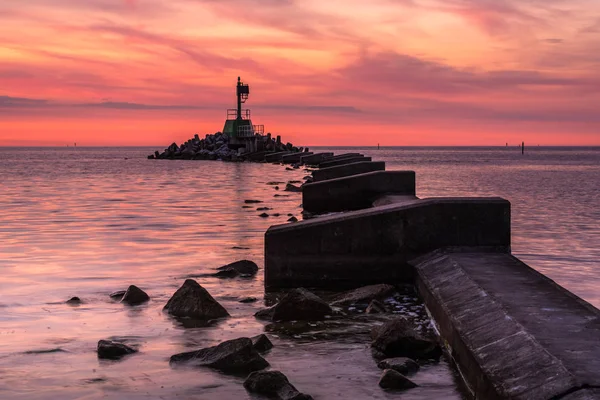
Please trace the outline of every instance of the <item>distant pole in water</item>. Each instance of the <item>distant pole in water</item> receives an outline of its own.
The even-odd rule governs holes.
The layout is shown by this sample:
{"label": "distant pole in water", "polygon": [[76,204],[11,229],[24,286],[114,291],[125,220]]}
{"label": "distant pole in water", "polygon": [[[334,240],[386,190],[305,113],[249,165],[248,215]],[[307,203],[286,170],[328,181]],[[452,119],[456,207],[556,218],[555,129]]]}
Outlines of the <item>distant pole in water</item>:
{"label": "distant pole in water", "polygon": [[74,147],[76,147],[77,143],[76,145],[76,141],[74,144]]}
{"label": "distant pole in water", "polygon": [[521,146],[522,154],[524,154],[524,143],[523,141]]}
{"label": "distant pole in water", "polygon": [[380,146],[378,142],[378,151],[380,148]]}

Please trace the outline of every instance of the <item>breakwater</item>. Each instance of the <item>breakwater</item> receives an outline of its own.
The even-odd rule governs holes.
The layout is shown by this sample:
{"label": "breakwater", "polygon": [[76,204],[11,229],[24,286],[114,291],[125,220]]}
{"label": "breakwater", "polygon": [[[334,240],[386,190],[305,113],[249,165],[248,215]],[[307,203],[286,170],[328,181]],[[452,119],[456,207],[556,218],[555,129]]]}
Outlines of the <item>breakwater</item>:
{"label": "breakwater", "polygon": [[600,311],[511,255],[511,221],[510,202],[500,198],[441,198],[419,199],[415,194],[414,175],[411,171],[387,173],[369,159],[353,154],[322,161],[303,187],[303,205],[314,212],[347,211],[343,213],[270,228],[265,235],[265,287],[267,291],[299,286],[328,288],[355,287],[369,283],[414,284],[432,317],[448,355],[455,362],[473,397],[489,399],[600,399],[600,383],[595,372],[600,370]]}

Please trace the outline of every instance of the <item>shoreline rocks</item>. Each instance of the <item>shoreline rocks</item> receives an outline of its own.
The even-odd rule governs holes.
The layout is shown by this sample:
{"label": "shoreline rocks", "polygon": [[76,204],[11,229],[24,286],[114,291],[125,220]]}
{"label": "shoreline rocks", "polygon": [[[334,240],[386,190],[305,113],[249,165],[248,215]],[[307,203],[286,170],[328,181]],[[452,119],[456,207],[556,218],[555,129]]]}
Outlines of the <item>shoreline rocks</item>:
{"label": "shoreline rocks", "polygon": [[422,337],[409,325],[408,321],[403,318],[397,318],[387,322],[380,326],[374,327],[371,332],[372,342],[371,346],[376,355],[390,358],[395,357],[407,357],[413,359],[439,359],[442,353],[441,348],[437,342]]}
{"label": "shoreline rocks", "polygon": [[376,284],[362,287],[349,291],[343,293],[335,297],[331,305],[336,306],[344,306],[356,303],[368,303],[373,300],[378,300],[386,297],[392,294],[395,290],[394,286],[386,284]]}
{"label": "shoreline rocks", "polygon": [[396,371],[404,375],[411,373],[417,372],[420,368],[419,364],[413,360],[409,358],[403,357],[397,357],[393,358],[388,358],[381,361],[376,366],[381,369],[391,369]]}
{"label": "shoreline rocks", "polygon": [[247,373],[263,369],[270,365],[258,352],[255,348],[251,339],[244,337],[223,342],[216,346],[205,348],[195,351],[176,354],[170,357],[170,364],[179,364],[183,363],[194,366],[203,366],[229,373]]}
{"label": "shoreline rocks", "polygon": [[312,400],[312,396],[301,393],[291,384],[286,376],[279,371],[262,371],[258,372],[254,372],[248,376],[243,385],[250,392],[268,396],[275,399],[284,400]]}
{"label": "shoreline rocks", "polygon": [[218,272],[214,275],[218,277],[228,277],[230,278],[239,276],[246,277],[250,277],[256,275],[259,269],[257,265],[253,262],[249,260],[240,260],[218,268],[217,269]]}
{"label": "shoreline rocks", "polygon": [[176,317],[191,318],[203,320],[207,320],[228,317],[229,315],[226,309],[213,298],[206,289],[205,289],[195,281],[191,279],[186,279],[182,286],[175,292],[164,307],[163,310]]}
{"label": "shoreline rocks", "polygon": [[324,320],[325,317],[334,313],[332,308],[323,300],[308,290],[301,288],[297,288],[289,291],[277,304],[272,307],[265,309],[259,311],[255,314],[256,318],[274,321]]}
{"label": "shoreline rocks", "polygon": [[98,358],[105,359],[117,360],[127,355],[132,354],[139,351],[122,343],[114,341],[106,340],[100,340],[97,345],[97,350]]}
{"label": "shoreline rocks", "polygon": [[141,289],[134,285],[130,285],[126,291],[121,299],[121,303],[124,303],[132,306],[141,304],[146,302],[150,300],[150,297]]}
{"label": "shoreline rocks", "polygon": [[385,369],[378,383],[381,388],[391,390],[401,390],[413,388],[419,386],[413,382],[400,373],[394,370],[390,369]]}

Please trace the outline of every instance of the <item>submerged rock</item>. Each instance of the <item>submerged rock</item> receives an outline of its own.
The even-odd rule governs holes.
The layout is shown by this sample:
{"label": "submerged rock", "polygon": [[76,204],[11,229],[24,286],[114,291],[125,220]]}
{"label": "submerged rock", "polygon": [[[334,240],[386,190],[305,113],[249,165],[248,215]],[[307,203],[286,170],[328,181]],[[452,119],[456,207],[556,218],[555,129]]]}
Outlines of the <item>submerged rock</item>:
{"label": "submerged rock", "polygon": [[265,213],[263,213],[258,216],[264,218],[270,217],[269,216],[269,214]]}
{"label": "submerged rock", "polygon": [[394,358],[388,358],[381,361],[376,366],[381,369],[391,369],[405,375],[411,373],[418,371],[420,367],[418,363],[413,360],[409,358],[403,357],[398,357]]}
{"label": "submerged rock", "polygon": [[119,359],[126,355],[135,353],[138,351],[122,343],[108,340],[99,340],[97,347],[98,358],[105,359]]}
{"label": "submerged rock", "polygon": [[258,299],[254,297],[245,297],[247,298],[243,298],[237,301],[240,303],[253,303],[257,301]]}
{"label": "submerged rock", "polygon": [[273,345],[269,338],[264,334],[260,334],[251,338],[254,348],[260,353],[266,352],[272,348],[273,348]]}
{"label": "submerged rock", "polygon": [[127,290],[122,297],[121,302],[131,305],[136,305],[141,304],[150,300],[150,297],[141,289],[134,285],[130,285]]}
{"label": "submerged rock", "polygon": [[250,392],[259,394],[282,400],[312,400],[311,396],[301,393],[292,385],[284,374],[278,371],[261,371],[250,374],[244,383],[244,387]]}
{"label": "submerged rock", "polygon": [[388,296],[395,291],[394,286],[386,284],[377,284],[363,287],[343,293],[337,296],[331,304],[335,306],[341,306],[356,303],[367,303],[374,299],[379,299]]}
{"label": "submerged rock", "polygon": [[186,317],[204,320],[220,318],[229,316],[229,313],[200,285],[195,281],[191,279],[187,279],[184,283],[175,293],[166,304],[163,310],[176,317]]}
{"label": "submerged rock", "polygon": [[247,260],[240,260],[224,266],[217,268],[218,272],[214,276],[223,277],[234,277],[239,275],[244,276],[253,276],[257,273],[259,268],[254,262]]}
{"label": "submerged rock", "polygon": [[422,337],[409,325],[408,321],[402,318],[397,318],[387,322],[380,326],[373,328],[371,335],[373,340],[371,345],[373,349],[387,357],[408,357],[414,359],[438,359],[441,355],[441,347],[435,342]]}
{"label": "submerged rock", "polygon": [[246,202],[244,203],[248,204],[252,204],[261,203],[263,202],[259,200],[249,199],[244,201]]}
{"label": "submerged rock", "polygon": [[286,186],[285,191],[292,192],[302,192],[302,188],[294,185],[295,184],[288,183]]}
{"label": "submerged rock", "polygon": [[110,294],[109,295],[109,296],[111,299],[120,301],[125,294],[127,292],[124,290],[120,290],[122,291],[117,291]]}
{"label": "submerged rock", "polygon": [[286,221],[291,222],[298,222],[298,219],[294,216],[291,217]]}
{"label": "submerged rock", "polygon": [[379,301],[374,299],[369,304],[365,312],[367,314],[378,314],[387,313],[388,311],[385,305]]}
{"label": "submerged rock", "polygon": [[198,366],[204,366],[231,373],[247,373],[263,369],[270,365],[257,351],[254,347],[251,338],[239,338],[232,340],[226,341],[216,346],[206,348],[195,351],[177,354],[170,357],[170,364],[185,363],[189,365]]}
{"label": "submerged rock", "polygon": [[379,386],[384,389],[398,390],[407,389],[413,388],[418,386],[413,382],[400,373],[394,370],[390,369],[385,369],[383,374],[379,381]]}
{"label": "submerged rock", "polygon": [[83,302],[82,301],[79,297],[73,297],[71,298],[65,302],[66,304],[73,305],[79,305]]}
{"label": "submerged rock", "polygon": [[258,318],[274,321],[316,320],[324,320],[325,316],[333,314],[333,311],[329,305],[319,297],[307,290],[302,288],[297,288],[290,291],[274,306],[267,309],[261,310],[254,315]]}

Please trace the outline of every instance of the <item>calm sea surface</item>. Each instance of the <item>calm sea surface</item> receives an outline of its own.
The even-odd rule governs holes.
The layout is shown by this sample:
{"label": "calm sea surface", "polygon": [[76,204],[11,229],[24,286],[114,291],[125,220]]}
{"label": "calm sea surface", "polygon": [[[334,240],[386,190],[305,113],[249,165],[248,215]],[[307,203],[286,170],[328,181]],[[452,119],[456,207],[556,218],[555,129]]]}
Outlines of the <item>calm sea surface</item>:
{"label": "calm sea surface", "polygon": [[[261,271],[255,279],[237,280],[197,279],[233,316],[209,328],[185,328],[161,312],[163,305],[188,275],[205,273],[227,263],[247,257],[263,267],[263,234],[270,225],[286,222],[289,213],[301,218],[300,194],[275,191],[267,182],[301,180],[306,172],[276,165],[198,161],[146,160],[154,148],[96,148],[26,149],[0,148],[0,399],[188,399],[249,399],[240,379],[204,369],[170,369],[168,359],[171,354],[216,344],[223,340],[262,333],[266,326],[251,315],[264,305]],[[418,196],[502,196],[512,203],[512,248],[515,255],[594,305],[600,308],[600,148],[531,148],[524,156],[515,148],[351,148],[386,162],[388,170],[416,170]],[[369,355],[368,338],[364,333],[344,334],[366,322],[357,320],[341,327],[341,334],[333,339],[319,336],[272,336],[275,347],[267,357],[274,369],[282,370],[299,389],[319,399],[384,399],[401,397],[381,391],[376,384],[380,374]],[[413,378],[421,387],[401,394],[402,399],[460,398],[452,371],[443,362],[425,368]],[[140,347],[140,353],[118,362],[99,361],[94,350],[99,339],[120,338]],[[130,307],[111,301],[107,294],[125,288],[134,283],[148,292],[152,299],[146,306]],[[260,218],[256,207],[271,207],[280,217]],[[85,302],[76,308],[63,303],[72,296],[78,296]],[[265,203],[243,209],[245,199],[260,199]],[[238,298],[255,296],[261,300],[253,304],[240,304]],[[337,154],[351,149],[335,148]]]}

